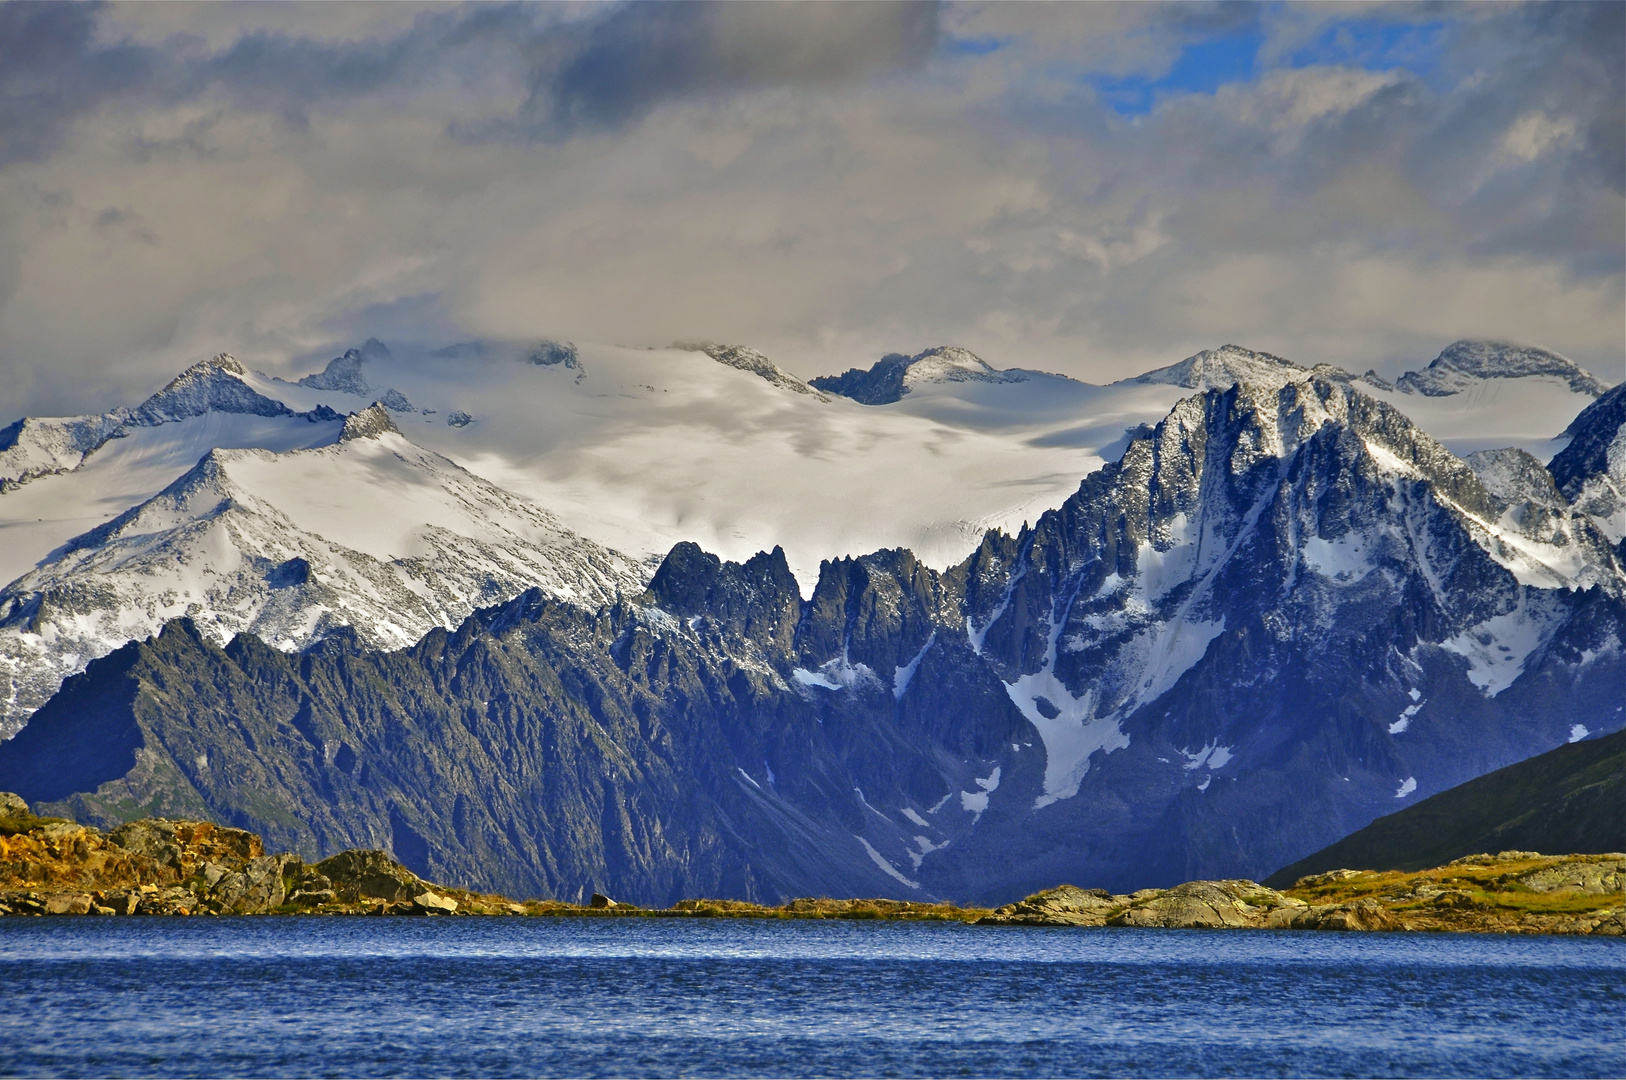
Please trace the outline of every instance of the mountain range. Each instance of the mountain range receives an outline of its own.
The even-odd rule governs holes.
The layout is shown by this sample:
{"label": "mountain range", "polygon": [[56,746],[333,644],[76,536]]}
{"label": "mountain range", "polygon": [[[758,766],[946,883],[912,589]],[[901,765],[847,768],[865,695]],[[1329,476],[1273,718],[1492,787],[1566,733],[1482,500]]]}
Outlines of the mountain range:
{"label": "mountain range", "polygon": [[1404,804],[1562,744],[1623,727],[1623,399],[1555,353],[1466,342],[1394,383],[1227,346],[1104,388],[1028,369],[997,370],[963,349],[940,348],[805,383],[753,349],[703,344],[646,352],[560,343],[461,346],[400,358],[375,341],[290,384],[221,358],[196,366],[142,406],[97,417],[19,421],[0,442],[0,513],[20,575],[0,595],[0,659],[12,666],[8,722],[23,731],[0,748],[0,786],[96,822],[167,812],[242,825],[310,858],[341,848],[383,846],[426,877],[569,899],[598,890],[653,904],[708,892],[767,902],[805,893],[890,894],[1000,903],[1066,879],[1119,889],[1205,877],[1264,876]]}

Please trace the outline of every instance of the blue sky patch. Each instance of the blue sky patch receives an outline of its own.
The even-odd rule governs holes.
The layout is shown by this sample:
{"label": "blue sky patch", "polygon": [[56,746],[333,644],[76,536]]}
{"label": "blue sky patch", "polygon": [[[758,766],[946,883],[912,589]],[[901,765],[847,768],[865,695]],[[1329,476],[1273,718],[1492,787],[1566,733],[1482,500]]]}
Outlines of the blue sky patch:
{"label": "blue sky patch", "polygon": [[1245,31],[1216,35],[1188,43],[1167,73],[1157,78],[1141,75],[1122,77],[1097,76],[1089,79],[1103,102],[1122,116],[1137,116],[1149,113],[1162,98],[1184,94],[1208,94],[1229,83],[1251,81],[1269,67],[1295,68],[1322,65],[1346,65],[1381,71],[1403,67],[1427,81],[1439,76],[1447,22],[1400,22],[1372,19],[1346,19],[1327,24],[1314,39],[1268,65],[1258,57],[1266,37],[1257,25]]}
{"label": "blue sky patch", "polygon": [[1103,101],[1122,115],[1141,115],[1150,111],[1159,98],[1173,94],[1212,93],[1224,84],[1251,80],[1256,73],[1258,53],[1264,39],[1258,29],[1241,33],[1217,36],[1188,44],[1168,72],[1157,80],[1139,76],[1116,78],[1103,77],[1092,80]]}

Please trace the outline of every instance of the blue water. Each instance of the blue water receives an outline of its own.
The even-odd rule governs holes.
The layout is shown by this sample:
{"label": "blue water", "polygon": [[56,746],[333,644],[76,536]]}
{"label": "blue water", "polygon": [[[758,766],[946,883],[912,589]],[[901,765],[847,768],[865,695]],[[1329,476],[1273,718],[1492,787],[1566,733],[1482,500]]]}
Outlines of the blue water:
{"label": "blue water", "polygon": [[991,1075],[1626,1076],[1626,944],[1616,940],[1451,935],[986,928],[947,924],[663,920],[284,918],[0,919],[0,1075],[422,1076],[987,1076]]}

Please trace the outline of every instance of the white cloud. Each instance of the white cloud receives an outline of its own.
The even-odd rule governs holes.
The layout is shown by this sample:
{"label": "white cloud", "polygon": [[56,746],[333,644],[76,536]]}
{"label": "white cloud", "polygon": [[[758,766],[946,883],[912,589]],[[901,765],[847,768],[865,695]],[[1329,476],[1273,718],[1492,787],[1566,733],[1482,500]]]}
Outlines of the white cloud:
{"label": "white cloud", "polygon": [[1555,118],[1539,112],[1531,112],[1520,116],[1509,128],[1501,141],[1501,150],[1510,158],[1523,162],[1534,161],[1552,149],[1573,145],[1577,132],[1577,125],[1573,119],[1565,117]]}

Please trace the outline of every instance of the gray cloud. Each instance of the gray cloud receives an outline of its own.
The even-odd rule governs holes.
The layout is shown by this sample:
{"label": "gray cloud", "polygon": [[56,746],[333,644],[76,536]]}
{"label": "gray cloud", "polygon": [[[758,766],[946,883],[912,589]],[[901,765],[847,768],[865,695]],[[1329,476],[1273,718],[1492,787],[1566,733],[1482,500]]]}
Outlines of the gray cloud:
{"label": "gray cloud", "polygon": [[[1300,358],[1364,366],[1422,362],[1457,335],[1513,336],[1558,349],[1618,379],[1623,314],[1623,37],[1620,5],[1275,8],[1144,4],[925,6],[724,5],[321,7],[96,7],[0,5],[0,55],[29,57],[0,73],[0,418],[28,411],[99,408],[149,390],[182,363],[222,348],[270,368],[372,336],[555,336],[643,345],[690,337],[749,342],[806,376],[944,342],[964,343],[993,359],[1109,379],[1230,339]],[[1190,59],[1213,36],[1262,41],[1256,72],[1203,84]],[[1326,42],[1350,19],[1433,27],[1385,60],[1389,32],[1365,28],[1367,46],[1341,52]],[[1119,115],[1100,79],[1170,80],[1141,114]]]}
{"label": "gray cloud", "polygon": [[527,112],[553,127],[566,130],[580,126],[613,126],[639,117],[663,101],[753,87],[816,86],[861,76],[877,69],[919,66],[938,44],[938,5],[930,0],[901,0],[856,4],[789,2],[718,3],[711,0],[683,3],[637,0],[582,28],[562,64],[548,54],[535,81]]}
{"label": "gray cloud", "polygon": [[99,9],[93,4],[19,1],[0,5],[0,139],[0,167],[12,161],[36,159],[54,150],[66,125],[111,95],[141,84],[150,75],[154,58],[148,50],[133,46],[100,47],[94,41]]}

